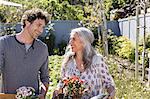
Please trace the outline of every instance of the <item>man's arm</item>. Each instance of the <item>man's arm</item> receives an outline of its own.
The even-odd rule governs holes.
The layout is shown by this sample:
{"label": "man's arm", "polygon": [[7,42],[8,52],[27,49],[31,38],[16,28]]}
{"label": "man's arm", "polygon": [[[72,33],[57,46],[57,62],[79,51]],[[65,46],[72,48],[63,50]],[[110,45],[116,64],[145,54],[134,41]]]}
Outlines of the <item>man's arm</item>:
{"label": "man's arm", "polygon": [[0,76],[2,72],[2,68],[4,64],[4,48],[3,39],[4,38],[0,37]]}
{"label": "man's arm", "polygon": [[46,58],[40,70],[40,79],[42,83],[41,90],[40,94],[39,95],[40,99],[45,99],[46,94],[48,90],[49,84],[49,70],[48,65],[49,61],[48,56],[48,51],[46,48]]}

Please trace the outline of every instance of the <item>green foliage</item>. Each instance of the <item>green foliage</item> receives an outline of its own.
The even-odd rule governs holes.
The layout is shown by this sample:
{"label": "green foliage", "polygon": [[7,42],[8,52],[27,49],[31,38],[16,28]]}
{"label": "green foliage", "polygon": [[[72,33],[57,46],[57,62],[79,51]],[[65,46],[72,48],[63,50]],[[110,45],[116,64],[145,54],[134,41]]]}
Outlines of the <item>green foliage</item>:
{"label": "green foliage", "polygon": [[149,99],[150,95],[150,92],[148,91],[146,91],[146,87],[143,87],[145,86],[141,84],[140,81],[138,81],[133,77],[134,73],[134,71],[130,72],[132,73],[126,73],[130,71],[123,69],[122,72],[119,73],[118,70],[118,64],[116,63],[116,59],[115,61],[113,56],[111,57],[109,57],[107,61],[107,64],[109,64],[109,70],[114,78],[114,79],[116,86],[116,95],[117,99]]}
{"label": "green foliage", "polygon": [[[110,34],[109,36],[108,34],[108,48],[109,54],[116,55],[125,59],[129,59],[132,62],[136,61],[135,60],[135,47],[127,37],[123,37],[123,36],[118,37],[114,35]],[[145,62],[145,66],[148,67],[148,53],[150,53],[150,35],[147,35],[146,38],[145,42],[147,43],[145,43],[146,47]],[[138,50],[139,58],[139,63],[142,64],[142,59],[143,45],[143,41],[141,38]],[[99,52],[103,52],[102,49],[102,45],[101,41],[97,43],[98,46],[95,47],[97,48]]]}
{"label": "green foliage", "polygon": [[[118,64],[116,64],[116,60],[113,59],[113,57],[111,58],[112,57],[108,58],[107,63],[109,66],[109,70],[114,79],[116,87],[116,98],[119,99],[149,99],[150,96],[150,92],[146,91],[144,86],[138,81],[133,78],[132,75],[127,74],[126,71],[124,71],[120,73],[118,73]],[[47,95],[47,99],[51,99],[52,95],[52,93],[56,87],[58,83],[59,78],[60,80],[60,74],[61,64],[63,57],[61,56],[54,55],[56,56],[51,56],[49,57],[50,63],[49,62],[50,75],[50,79],[51,81],[49,90]]]}
{"label": "green foliage", "polygon": [[51,16],[51,19],[54,20],[82,20],[84,16],[83,15],[84,11],[83,13],[82,6],[80,5],[70,5],[67,0],[60,3],[58,1],[60,0],[29,0],[31,1],[27,0],[9,0],[16,3],[22,4],[23,5],[22,9],[21,7],[17,8],[19,7],[4,6],[0,6],[0,11],[1,9],[0,16],[1,21],[10,22],[19,22],[21,19],[23,12],[28,9],[36,8],[40,8],[47,11]]}
{"label": "green foliage", "polygon": [[149,92],[147,92],[144,87],[144,86],[141,85],[140,81],[138,81],[133,78],[127,79],[125,76],[127,75],[123,74],[122,75],[120,78],[121,79],[115,79],[115,81],[117,85],[117,92],[116,97],[117,95],[119,99],[123,98],[124,97],[126,99],[130,99],[128,98],[133,99],[139,99],[143,98],[144,99],[148,99],[149,96],[150,98]]}
{"label": "green foliage", "polygon": [[[61,66],[62,60],[63,57],[61,56],[56,55],[54,56],[50,56],[49,59],[49,63],[50,77],[50,83],[49,90],[47,96],[47,97],[51,97],[53,92],[55,89],[58,83],[58,82],[60,79]],[[47,98],[50,99],[52,98]]]}
{"label": "green foliage", "polygon": [[55,46],[55,37],[54,33],[51,33],[50,35],[42,39],[43,42],[47,44],[48,48],[48,51],[51,56],[54,52],[53,50]]}
{"label": "green foliage", "polygon": [[65,54],[65,50],[67,45],[67,42],[64,40],[62,40],[58,45],[58,51],[57,55],[64,55]]}
{"label": "green foliage", "polygon": [[[145,43],[146,49],[149,48],[150,48],[150,34],[148,33],[147,32],[148,36],[147,34],[146,37],[145,41],[147,41]],[[142,41],[144,40],[140,40]],[[141,43],[142,43],[143,42],[141,42]]]}
{"label": "green foliage", "polygon": [[8,35],[14,35],[16,33],[15,28],[15,24],[5,24],[5,28],[4,26],[3,31],[1,31],[1,36]]}
{"label": "green foliage", "polygon": [[96,51],[100,52],[98,53],[103,53],[103,46],[101,40],[98,40],[98,41],[95,46]]}
{"label": "green foliage", "polygon": [[[118,41],[118,45],[119,47],[116,51],[119,56],[123,58],[129,59],[133,57],[134,56],[133,52],[134,54],[134,48],[130,40],[126,37],[120,36],[117,41]],[[135,59],[130,59],[133,60]]]}
{"label": "green foliage", "polygon": [[126,3],[129,3],[129,0],[104,0],[105,8],[106,9],[105,12],[106,10],[107,19],[109,19],[110,13],[110,11],[115,9],[119,9],[124,6],[125,6]]}
{"label": "green foliage", "polygon": [[124,4],[125,6],[125,4],[127,0],[112,0],[112,8],[114,9],[121,8]]}
{"label": "green foliage", "polygon": [[[148,32],[147,34],[149,35],[146,35],[145,42],[145,63],[144,63],[146,67],[148,67],[148,63],[149,65],[148,60],[148,53],[150,53],[150,34]],[[142,59],[143,45],[143,41],[144,41],[142,37],[141,38],[139,41],[139,49],[138,47],[139,54],[140,55],[139,58],[140,56],[139,60],[140,58],[139,63],[142,64]]]}
{"label": "green foliage", "polygon": [[108,45],[109,53],[112,54],[116,54],[116,50],[119,48],[118,41],[117,42],[118,38],[118,37],[114,35],[108,35]]}
{"label": "green foliage", "polygon": [[6,6],[2,6],[4,5],[0,6],[0,15],[1,19],[0,17],[0,22],[14,23],[18,22],[18,20],[21,20],[21,15],[22,17],[23,11],[22,10],[17,8],[18,7],[14,7],[8,6],[10,7]]}
{"label": "green foliage", "polygon": [[[125,58],[123,59],[128,59],[132,62],[134,62],[135,54],[135,47],[134,49],[133,45],[130,40],[126,37],[122,36],[118,37],[112,34],[108,35],[108,48],[109,54],[118,55],[120,57]],[[97,48],[99,52],[103,52],[102,49],[102,44],[101,42],[102,41],[98,42],[98,47],[95,48]]]}

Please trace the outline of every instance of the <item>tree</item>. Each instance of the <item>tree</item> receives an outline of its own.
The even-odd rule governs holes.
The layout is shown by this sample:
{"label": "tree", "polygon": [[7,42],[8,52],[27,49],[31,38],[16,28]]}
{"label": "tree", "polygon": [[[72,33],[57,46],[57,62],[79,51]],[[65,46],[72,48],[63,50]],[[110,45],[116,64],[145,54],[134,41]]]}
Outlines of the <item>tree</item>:
{"label": "tree", "polygon": [[10,23],[14,23],[18,22],[19,19],[20,21],[22,14],[22,13],[21,9],[16,8],[18,7],[13,7],[3,6],[4,5],[0,6],[0,12],[1,10],[0,14],[1,18],[0,17],[1,20],[0,21],[3,22]]}
{"label": "tree", "polygon": [[[134,7],[132,5],[135,0],[106,0],[104,1],[106,12],[107,13],[107,19],[111,18],[109,16],[110,16],[110,12],[111,10],[118,9],[119,11],[116,14],[117,16],[116,17],[117,17],[116,20],[119,17],[120,18],[120,12],[124,12],[124,10],[121,9],[128,9],[131,10],[132,7]],[[129,12],[129,11],[125,10],[126,12]],[[131,7],[131,8],[128,8],[128,7]],[[122,14],[122,16],[125,16]],[[129,6],[127,7],[127,6]],[[119,15],[119,16],[118,16]]]}
{"label": "tree", "polygon": [[47,12],[52,15],[51,16],[52,20],[82,20],[84,16],[83,9],[82,11],[82,6],[78,4],[80,0],[75,0],[78,1],[77,4],[78,5],[71,5],[71,0],[22,0],[24,1],[20,0],[9,0],[13,2],[22,4],[24,6],[21,8],[14,7],[8,6],[4,6],[0,7],[1,12],[0,13],[0,17],[1,21],[3,16],[3,20],[6,20],[6,22],[13,22],[20,21],[20,18],[25,10],[33,8],[40,8],[47,11]]}

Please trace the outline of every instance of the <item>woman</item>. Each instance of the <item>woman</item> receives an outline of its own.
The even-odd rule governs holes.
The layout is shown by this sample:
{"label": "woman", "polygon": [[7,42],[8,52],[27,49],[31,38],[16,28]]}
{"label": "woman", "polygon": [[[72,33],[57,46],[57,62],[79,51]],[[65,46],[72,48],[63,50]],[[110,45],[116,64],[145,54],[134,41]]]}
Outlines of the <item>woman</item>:
{"label": "woman", "polygon": [[74,75],[80,77],[80,79],[81,79],[85,80],[88,86],[86,86],[89,90],[89,98],[96,96],[103,93],[104,90],[102,89],[106,89],[109,95],[109,99],[114,98],[115,90],[114,86],[114,82],[110,74],[109,73],[108,68],[104,61],[102,56],[96,53],[94,49],[91,44],[92,44],[94,40],[94,36],[92,32],[89,29],[82,27],[74,29],[71,31],[69,45],[66,52],[65,57],[63,61],[62,67],[61,78],[69,77]]}

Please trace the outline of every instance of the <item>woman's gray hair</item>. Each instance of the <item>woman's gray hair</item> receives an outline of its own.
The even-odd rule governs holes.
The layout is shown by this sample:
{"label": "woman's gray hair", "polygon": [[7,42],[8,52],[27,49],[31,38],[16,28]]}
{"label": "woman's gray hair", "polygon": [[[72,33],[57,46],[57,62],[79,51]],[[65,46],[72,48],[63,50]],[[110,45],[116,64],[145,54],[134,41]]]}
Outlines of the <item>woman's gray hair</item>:
{"label": "woman's gray hair", "polygon": [[[91,63],[92,63],[92,59],[93,57],[96,53],[94,49],[91,44],[92,44],[94,40],[94,36],[92,32],[93,31],[91,31],[88,29],[84,27],[79,27],[81,28],[76,28],[71,31],[70,35],[72,35],[76,33],[77,33],[79,37],[83,43],[84,44],[83,57],[84,66],[86,66],[83,68],[87,69],[86,68],[90,67]],[[66,50],[65,57],[63,63],[63,65],[66,65],[67,63],[71,58],[71,57],[75,55],[72,51],[70,47],[70,46],[69,44]]]}

